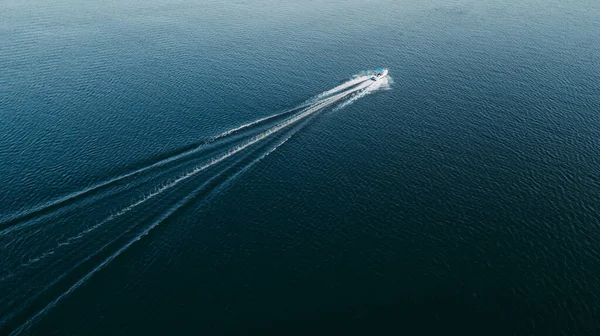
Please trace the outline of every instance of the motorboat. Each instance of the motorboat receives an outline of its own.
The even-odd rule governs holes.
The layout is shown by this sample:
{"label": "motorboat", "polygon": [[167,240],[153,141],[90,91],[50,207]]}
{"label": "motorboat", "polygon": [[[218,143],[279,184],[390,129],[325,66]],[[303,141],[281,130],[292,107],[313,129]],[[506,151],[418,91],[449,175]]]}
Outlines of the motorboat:
{"label": "motorboat", "polygon": [[387,76],[388,74],[388,69],[386,68],[377,68],[373,74],[370,79],[373,81],[376,81],[381,79]]}

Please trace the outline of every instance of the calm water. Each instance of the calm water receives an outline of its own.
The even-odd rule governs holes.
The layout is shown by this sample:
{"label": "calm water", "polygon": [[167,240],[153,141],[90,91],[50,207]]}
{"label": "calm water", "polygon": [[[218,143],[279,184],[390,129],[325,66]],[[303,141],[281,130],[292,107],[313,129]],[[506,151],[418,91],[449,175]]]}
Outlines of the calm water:
{"label": "calm water", "polygon": [[[441,334],[598,335],[600,330],[600,5],[597,0],[455,1],[219,1],[153,0],[144,2],[60,0],[55,2],[6,0],[0,6],[0,334],[124,334]],[[324,99],[317,95],[379,66],[389,67],[393,81],[376,89],[349,87]]]}

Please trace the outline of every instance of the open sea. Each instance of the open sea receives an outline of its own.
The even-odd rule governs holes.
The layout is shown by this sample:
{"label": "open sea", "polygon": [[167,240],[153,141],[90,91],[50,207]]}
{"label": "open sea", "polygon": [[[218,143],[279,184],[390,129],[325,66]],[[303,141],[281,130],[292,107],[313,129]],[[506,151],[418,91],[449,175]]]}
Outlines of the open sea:
{"label": "open sea", "polygon": [[[600,0],[425,0],[314,0],[294,1],[272,0],[99,0],[3,0],[0,4],[0,335],[600,335]],[[389,77],[373,82],[369,77],[377,67],[389,68]]]}

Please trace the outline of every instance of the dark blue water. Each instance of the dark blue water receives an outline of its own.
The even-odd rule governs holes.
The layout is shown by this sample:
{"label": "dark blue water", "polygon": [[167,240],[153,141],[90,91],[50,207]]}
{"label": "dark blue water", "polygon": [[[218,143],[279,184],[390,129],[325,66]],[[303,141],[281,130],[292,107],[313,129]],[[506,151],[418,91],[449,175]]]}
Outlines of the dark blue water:
{"label": "dark blue water", "polygon": [[[8,1],[0,5],[0,334],[124,334],[449,334],[598,335],[600,326],[600,2],[594,0],[558,1],[304,1],[300,2],[151,0],[146,2]],[[389,67],[392,80],[378,88],[347,87],[323,101],[319,94],[380,66]]]}

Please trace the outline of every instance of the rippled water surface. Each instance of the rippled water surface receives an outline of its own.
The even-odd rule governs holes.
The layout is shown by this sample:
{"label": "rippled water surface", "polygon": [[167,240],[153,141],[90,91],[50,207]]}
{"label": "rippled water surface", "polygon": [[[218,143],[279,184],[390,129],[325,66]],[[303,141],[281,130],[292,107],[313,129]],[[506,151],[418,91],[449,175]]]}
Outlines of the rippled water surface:
{"label": "rippled water surface", "polygon": [[[144,2],[60,0],[52,2],[7,0],[0,4],[0,334],[64,335],[199,334],[448,334],[599,335],[600,327],[600,2],[594,0],[424,1],[220,1],[154,0]],[[367,77],[377,67],[389,67],[391,78],[374,82]]]}

